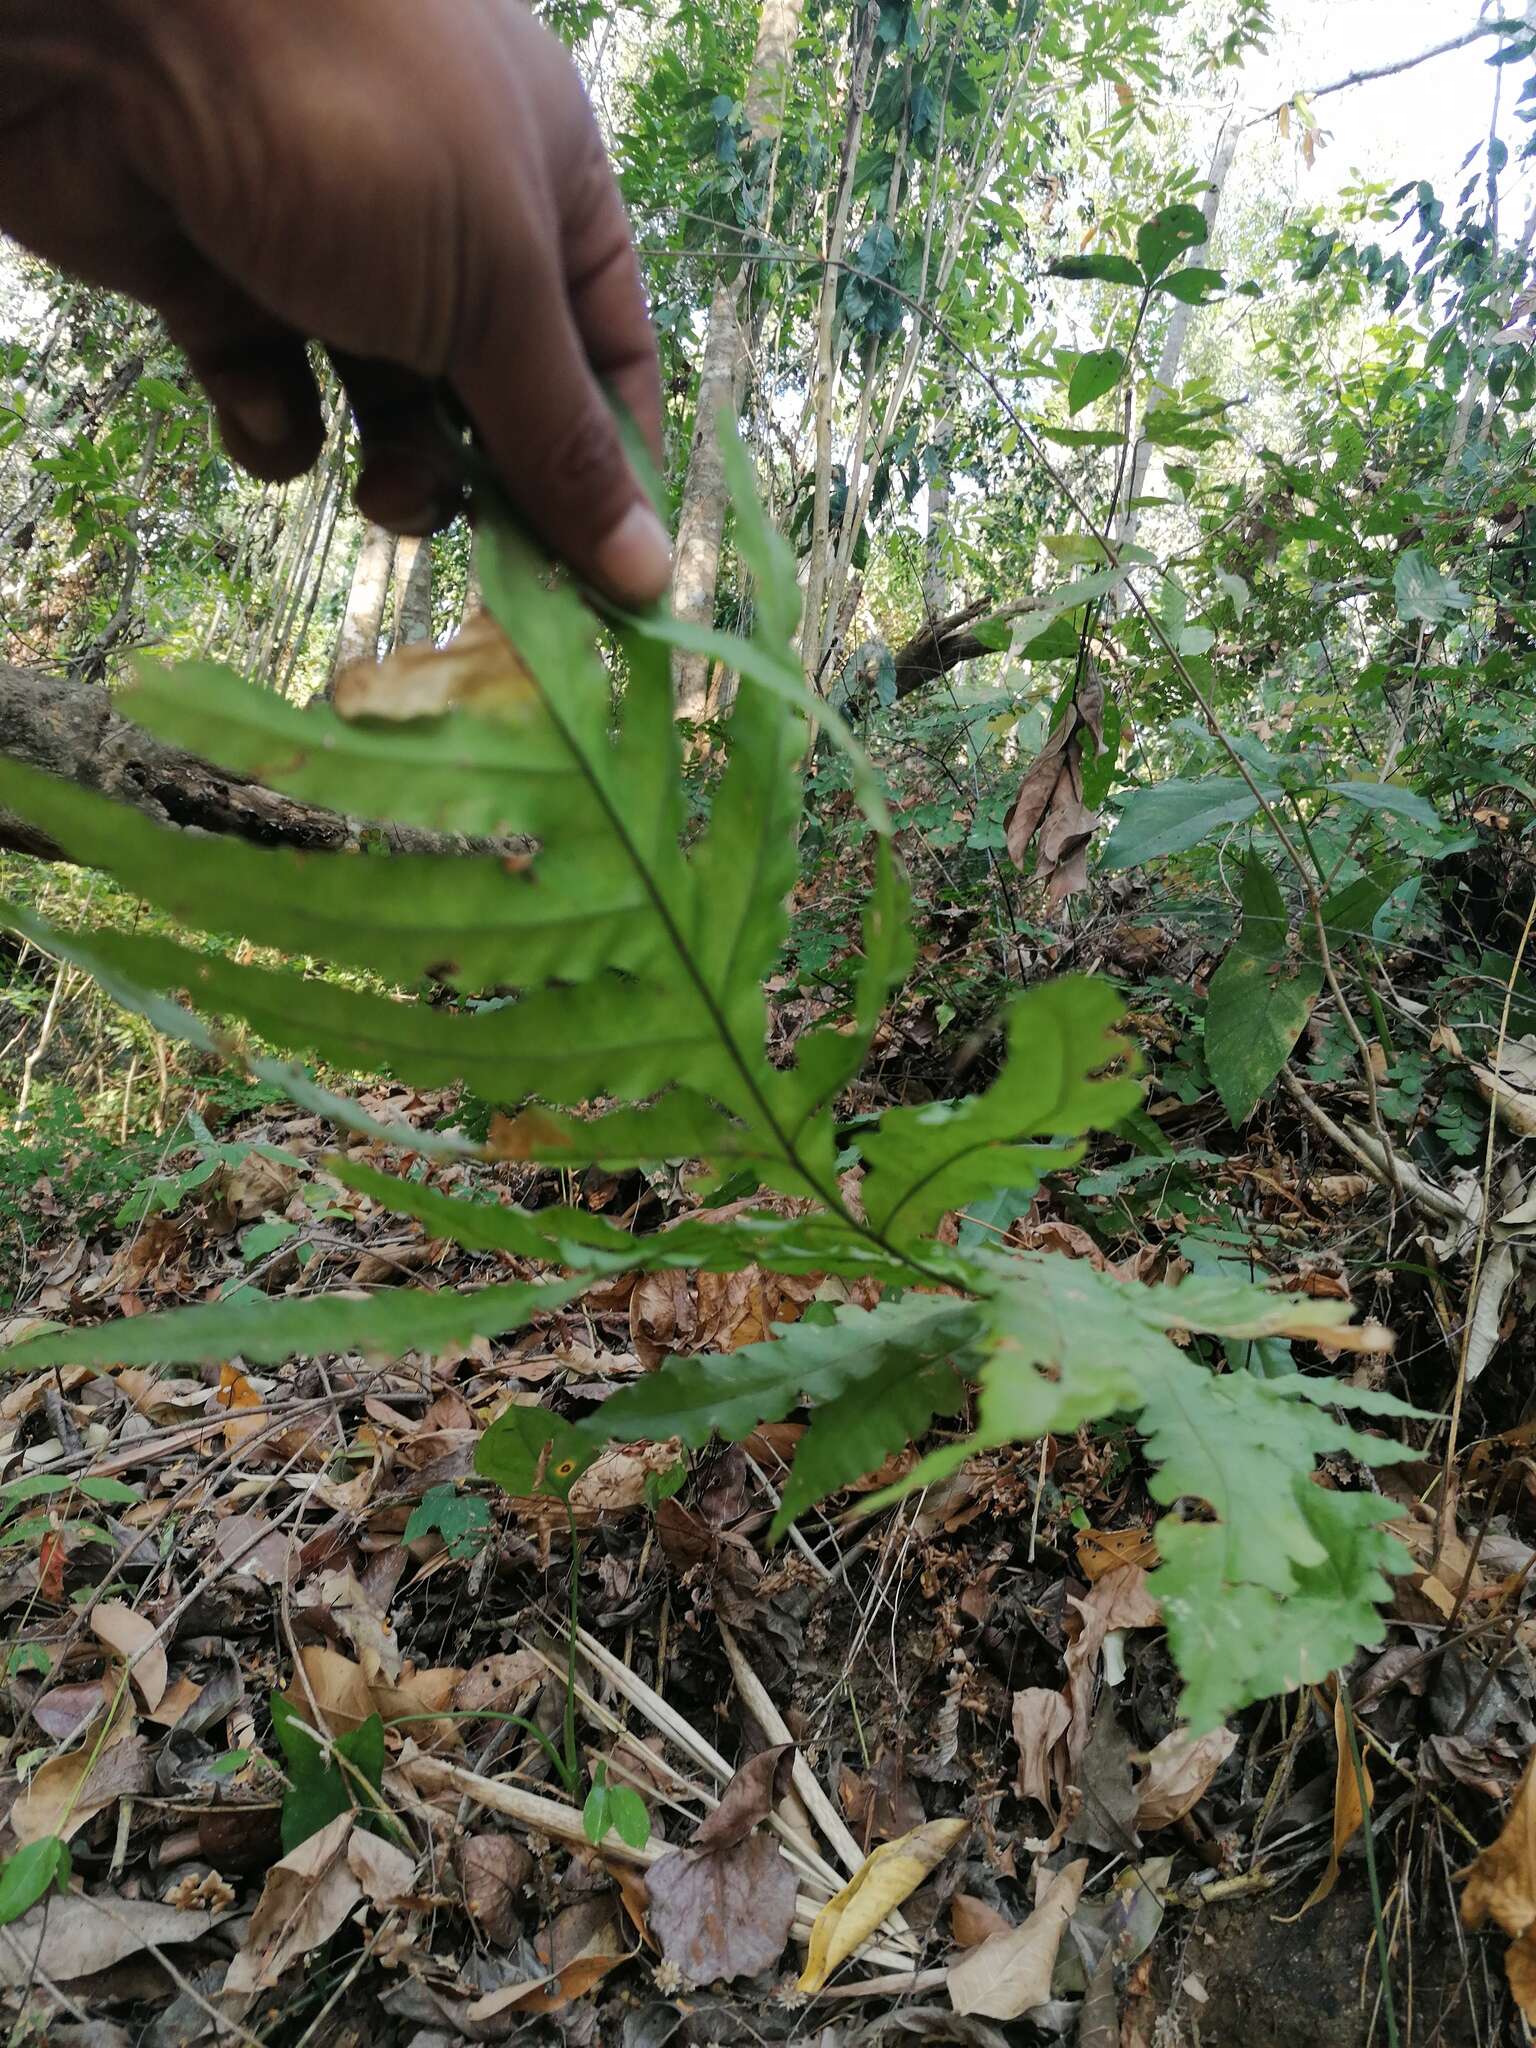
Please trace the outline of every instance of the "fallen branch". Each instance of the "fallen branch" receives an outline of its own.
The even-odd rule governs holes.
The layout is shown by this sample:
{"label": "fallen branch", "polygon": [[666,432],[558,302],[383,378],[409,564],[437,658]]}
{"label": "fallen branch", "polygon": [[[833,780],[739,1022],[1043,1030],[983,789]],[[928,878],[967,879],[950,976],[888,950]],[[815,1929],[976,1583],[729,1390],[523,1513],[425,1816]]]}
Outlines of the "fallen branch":
{"label": "fallen branch", "polygon": [[[359,849],[367,839],[383,842],[390,852],[468,852],[471,841],[395,824],[369,826],[323,807],[297,801],[163,743],[121,715],[106,688],[0,664],[0,751],[10,758],[125,805],[162,823],[197,832],[224,834],[267,845],[336,852]],[[20,852],[46,861],[69,861],[68,850],[26,822],[0,808],[0,851]]]}

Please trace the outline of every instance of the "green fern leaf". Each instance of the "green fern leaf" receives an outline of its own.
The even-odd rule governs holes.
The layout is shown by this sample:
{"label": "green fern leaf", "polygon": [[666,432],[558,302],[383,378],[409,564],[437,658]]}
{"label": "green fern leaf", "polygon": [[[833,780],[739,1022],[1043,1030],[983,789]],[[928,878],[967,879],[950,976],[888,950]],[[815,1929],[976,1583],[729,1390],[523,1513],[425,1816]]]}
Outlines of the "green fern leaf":
{"label": "green fern leaf", "polygon": [[1018,999],[1009,1013],[1007,1062],[989,1090],[960,1104],[939,1103],[889,1111],[861,1145],[869,1173],[863,1190],[866,1213],[879,1232],[902,1244],[926,1235],[943,1216],[998,1188],[1032,1190],[1044,1172],[1079,1157],[1081,1147],[1060,1145],[1092,1128],[1111,1128],[1140,1102],[1140,1085],[1126,1073],[1111,1079],[1095,1078],[1109,1064],[1130,1065],[1130,1048],[1114,1031],[1121,1009],[1111,989],[1081,978],[1063,977]]}
{"label": "green fern leaf", "polygon": [[238,1355],[253,1364],[277,1364],[288,1358],[361,1352],[392,1359],[414,1350],[435,1353],[479,1336],[494,1337],[521,1328],[539,1312],[557,1310],[581,1291],[582,1281],[490,1286],[468,1294],[389,1288],[362,1300],[337,1297],[211,1303],[82,1329],[45,1331],[3,1351],[0,1366],[15,1373],[56,1366],[161,1366],[222,1362]]}

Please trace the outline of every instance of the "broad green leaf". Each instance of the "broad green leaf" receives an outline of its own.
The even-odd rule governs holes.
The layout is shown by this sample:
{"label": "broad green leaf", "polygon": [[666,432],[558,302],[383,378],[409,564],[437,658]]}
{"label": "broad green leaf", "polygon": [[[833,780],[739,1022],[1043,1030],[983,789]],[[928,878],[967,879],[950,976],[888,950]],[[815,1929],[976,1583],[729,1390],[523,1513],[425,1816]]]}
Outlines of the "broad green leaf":
{"label": "broad green leaf", "polygon": [[1209,236],[1203,212],[1189,203],[1176,203],[1163,209],[1140,227],[1137,233],[1137,255],[1141,270],[1149,281],[1157,282],[1184,251],[1203,245]]}
{"label": "broad green leaf", "polygon": [[[1414,869],[1411,864],[1403,863],[1379,868],[1361,876],[1326,899],[1321,908],[1324,929],[1330,941],[1337,937],[1368,937],[1379,912]],[[1309,922],[1307,940],[1310,948],[1317,943]]]}
{"label": "broad green leaf", "polygon": [[1120,815],[1102,858],[1105,869],[1123,869],[1141,865],[1153,859],[1187,851],[1216,831],[1249,820],[1259,810],[1258,800],[1245,783],[1233,778],[1208,777],[1197,780],[1175,779],[1129,793],[1123,800]]}
{"label": "broad green leaf", "polygon": [[[1034,1187],[1044,1172],[1077,1156],[1073,1141],[1092,1128],[1110,1129],[1141,1100],[1140,1084],[1125,1070],[1130,1048],[1114,1031],[1121,1011],[1116,997],[1101,983],[1063,976],[1018,998],[1008,1014],[1008,1058],[989,1089],[960,1103],[942,1102],[890,1110],[860,1143],[868,1171],[862,1192],[867,1218],[885,1240],[906,1247],[927,1234],[949,1210],[962,1209],[993,1189]],[[1100,1079],[1102,1069],[1119,1063],[1122,1074]]]}
{"label": "broad green leaf", "polygon": [[441,1534],[449,1557],[460,1559],[474,1556],[484,1544],[491,1527],[490,1512],[485,1502],[476,1495],[463,1493],[450,1483],[443,1483],[429,1489],[413,1509],[404,1529],[402,1541],[407,1544],[433,1533]]}
{"label": "broad green leaf", "polygon": [[1274,878],[1260,855],[1250,852],[1244,870],[1242,932],[1210,982],[1204,1047],[1210,1073],[1233,1127],[1241,1127],[1286,1062],[1311,1013],[1324,978],[1321,962],[1307,952],[1301,933],[1292,945],[1290,916]]}
{"label": "broad green leaf", "polygon": [[1406,817],[1430,830],[1438,830],[1442,822],[1440,815],[1428,801],[1414,791],[1390,783],[1347,781],[1326,784],[1330,792],[1363,808],[1390,813]]}
{"label": "broad green leaf", "polygon": [[[280,1838],[287,1854],[342,1814],[359,1809],[365,1814],[376,1811],[364,1788],[380,1791],[385,1757],[383,1720],[377,1713],[323,1747],[301,1722],[306,1718],[280,1695],[273,1694],[270,1705],[273,1730],[284,1753],[289,1785],[283,1801]],[[335,1761],[339,1756],[351,1769]]]}
{"label": "broad green leaf", "polygon": [[1468,609],[1471,601],[1455,581],[1438,570],[1420,546],[1405,548],[1398,558],[1394,570],[1393,581],[1397,612],[1404,622],[1421,621],[1432,626],[1440,625],[1453,615]]}
{"label": "broad green leaf", "polygon": [[486,1430],[475,1447],[475,1471],[492,1480],[511,1496],[521,1498],[543,1493],[565,1500],[576,1481],[597,1456],[609,1432],[599,1433],[576,1426],[542,1407],[511,1404]]}
{"label": "broad green leaf", "polygon": [[1126,371],[1126,359],[1120,351],[1112,347],[1088,352],[1080,356],[1073,370],[1068,389],[1068,410],[1074,416],[1118,384]]}
{"label": "broad green leaf", "polygon": [[49,1836],[32,1842],[18,1849],[0,1864],[0,1927],[10,1926],[56,1886],[61,1893],[67,1891],[71,1872],[71,1854],[67,1843],[59,1837]]}
{"label": "broad green leaf", "polygon": [[1047,266],[1049,275],[1075,281],[1101,281],[1141,288],[1145,282],[1141,270],[1129,257],[1110,251],[1095,251],[1057,259]]}
{"label": "broad green leaf", "polygon": [[1157,289],[1185,303],[1196,306],[1208,304],[1226,290],[1225,276],[1215,269],[1190,266],[1168,273],[1159,279]]}
{"label": "broad green leaf", "polygon": [[557,1309],[581,1290],[574,1281],[496,1285],[465,1294],[389,1288],[362,1300],[323,1296],[306,1299],[265,1299],[246,1304],[220,1302],[150,1314],[86,1329],[46,1331],[0,1351],[0,1371],[27,1372],[46,1365],[155,1366],[223,1362],[238,1355],[251,1363],[278,1363],[288,1358],[360,1352],[394,1359],[416,1349],[429,1354],[480,1336],[497,1336],[522,1327],[540,1312]]}

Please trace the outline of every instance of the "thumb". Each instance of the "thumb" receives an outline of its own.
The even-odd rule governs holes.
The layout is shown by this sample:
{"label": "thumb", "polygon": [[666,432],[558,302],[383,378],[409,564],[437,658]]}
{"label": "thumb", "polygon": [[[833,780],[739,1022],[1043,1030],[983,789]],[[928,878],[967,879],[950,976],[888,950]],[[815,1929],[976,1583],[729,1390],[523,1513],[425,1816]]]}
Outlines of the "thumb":
{"label": "thumb", "polygon": [[668,537],[629,461],[614,416],[591,368],[571,313],[562,278],[527,287],[514,311],[491,326],[492,339],[478,360],[460,369],[453,382],[514,505],[559,559],[618,603],[631,608],[645,607],[664,593],[670,581],[671,551]]}

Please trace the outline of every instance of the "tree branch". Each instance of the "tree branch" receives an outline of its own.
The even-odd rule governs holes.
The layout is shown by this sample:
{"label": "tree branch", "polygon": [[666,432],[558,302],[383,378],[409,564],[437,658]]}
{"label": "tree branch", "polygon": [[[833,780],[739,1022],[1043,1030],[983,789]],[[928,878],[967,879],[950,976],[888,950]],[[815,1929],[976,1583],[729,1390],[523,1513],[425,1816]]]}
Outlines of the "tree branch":
{"label": "tree branch", "polygon": [[[120,715],[106,688],[0,665],[0,753],[126,805],[162,823],[195,832],[227,834],[260,844],[342,852],[362,846],[366,836],[381,840],[391,852],[461,853],[474,850],[474,841],[393,824],[372,827],[324,808],[297,801],[164,744]],[[15,851],[52,861],[69,860],[66,850],[18,817],[0,808],[0,851]]]}
{"label": "tree branch", "polygon": [[1374,67],[1357,70],[1340,79],[1316,88],[1301,88],[1274,107],[1253,117],[1244,126],[1256,126],[1275,118],[1299,99],[1311,102],[1367,82],[1404,73],[1438,57],[1459,50],[1488,35],[1523,24],[1496,20],[1480,23],[1461,35],[1426,49],[1412,56]]}

